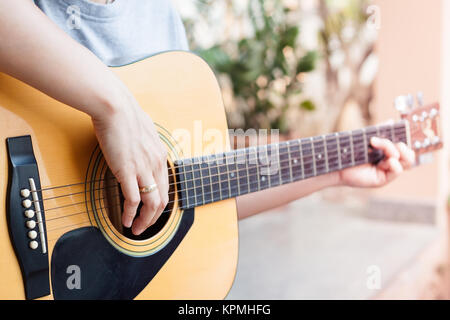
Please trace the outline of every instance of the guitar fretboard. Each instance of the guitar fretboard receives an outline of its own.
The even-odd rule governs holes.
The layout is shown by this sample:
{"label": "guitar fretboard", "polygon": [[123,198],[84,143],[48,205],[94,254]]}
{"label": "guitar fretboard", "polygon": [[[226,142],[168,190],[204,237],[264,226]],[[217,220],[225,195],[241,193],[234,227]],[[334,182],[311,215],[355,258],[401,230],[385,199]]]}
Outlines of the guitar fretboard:
{"label": "guitar fretboard", "polygon": [[377,161],[377,155],[370,146],[370,139],[375,136],[389,139],[395,143],[401,142],[408,143],[407,125],[404,121],[399,123],[369,127],[364,129],[284,142],[268,145],[230,151],[225,153],[182,160],[176,163],[179,191],[182,208],[187,209],[283,185],[337,171]]}

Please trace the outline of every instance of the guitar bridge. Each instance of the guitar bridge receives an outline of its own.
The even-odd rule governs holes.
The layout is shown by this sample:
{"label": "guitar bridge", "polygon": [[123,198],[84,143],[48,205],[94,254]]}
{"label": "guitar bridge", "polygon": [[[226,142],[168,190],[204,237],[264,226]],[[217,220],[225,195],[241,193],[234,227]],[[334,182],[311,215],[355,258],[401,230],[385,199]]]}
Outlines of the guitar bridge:
{"label": "guitar bridge", "polygon": [[49,268],[43,200],[37,163],[34,155],[31,136],[8,138],[7,142],[9,161],[9,181],[7,205],[7,214],[10,236],[22,273],[25,290],[26,299],[35,299],[50,294],[49,275]]}

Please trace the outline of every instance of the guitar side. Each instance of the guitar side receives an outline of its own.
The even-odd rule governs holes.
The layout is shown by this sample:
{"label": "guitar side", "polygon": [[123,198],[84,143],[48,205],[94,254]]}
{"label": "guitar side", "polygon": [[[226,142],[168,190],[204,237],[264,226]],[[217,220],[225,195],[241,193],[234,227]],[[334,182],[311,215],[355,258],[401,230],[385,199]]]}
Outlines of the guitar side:
{"label": "guitar side", "polygon": [[[210,129],[222,132],[225,141],[211,141],[203,143],[202,150],[226,151],[228,147],[226,120],[219,87],[212,71],[202,60],[193,54],[182,52],[169,52],[123,67],[113,69],[130,89],[142,107],[158,125],[163,136],[179,131],[190,133],[191,142],[174,145],[173,158],[196,155],[194,139],[203,138],[196,133],[195,125],[201,124],[202,133]],[[0,74],[0,138],[4,141],[10,137],[31,135],[42,187],[74,184],[85,180],[93,150],[97,145],[89,117],[48,97],[36,90],[4,74]],[[231,287],[235,275],[238,250],[238,236],[235,200],[227,200],[222,202],[196,208],[194,223],[177,249],[152,280],[136,298],[141,299],[223,299]],[[0,153],[0,215],[0,253],[1,257],[0,270],[4,276],[0,280],[0,299],[25,299],[21,272],[10,240],[6,215],[6,207],[8,184],[8,161],[5,142]],[[59,237],[68,232],[82,227],[97,226],[88,215],[70,215],[63,209],[46,212],[49,258]],[[46,210],[78,202],[65,198],[57,198],[46,203]],[[50,190],[43,196],[47,198],[60,195]],[[76,191],[83,191],[84,185],[80,185]]]}

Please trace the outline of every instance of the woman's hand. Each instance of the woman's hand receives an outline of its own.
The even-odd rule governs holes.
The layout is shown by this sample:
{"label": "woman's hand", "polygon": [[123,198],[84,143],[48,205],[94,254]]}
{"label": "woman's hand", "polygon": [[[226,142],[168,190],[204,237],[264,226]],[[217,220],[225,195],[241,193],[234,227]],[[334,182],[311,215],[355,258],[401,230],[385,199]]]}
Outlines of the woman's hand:
{"label": "woman's hand", "polygon": [[368,188],[382,187],[395,179],[405,170],[411,168],[415,161],[415,153],[403,143],[400,143],[395,145],[390,141],[386,139],[372,138],[371,143],[372,147],[382,150],[385,155],[385,159],[375,166],[370,164],[344,170],[339,173],[340,184],[353,187]]}
{"label": "woman's hand", "polygon": [[[110,108],[111,112],[98,117],[92,117],[96,135],[105,158],[111,171],[119,182],[125,199],[124,204],[124,211],[122,217],[122,222],[125,227],[132,227],[133,234],[139,235],[155,222],[160,216],[168,202],[168,179],[167,156],[166,150],[162,144],[152,121],[148,115],[142,110],[137,102],[129,93],[122,95],[120,103],[115,103],[118,107]],[[151,186],[157,184],[157,189],[148,193],[140,193],[140,188]],[[141,200],[143,204],[139,217],[132,223]]]}

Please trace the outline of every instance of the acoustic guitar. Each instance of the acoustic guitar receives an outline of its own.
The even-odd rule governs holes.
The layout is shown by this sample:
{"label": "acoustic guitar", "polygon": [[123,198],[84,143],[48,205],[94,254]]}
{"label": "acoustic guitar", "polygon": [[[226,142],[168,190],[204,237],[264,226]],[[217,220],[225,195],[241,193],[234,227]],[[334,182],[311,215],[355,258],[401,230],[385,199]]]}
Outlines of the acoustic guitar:
{"label": "acoustic guitar", "polygon": [[161,140],[167,146],[170,185],[169,202],[160,219],[138,238],[120,225],[120,214],[123,202],[120,186],[111,174],[99,148],[89,116],[58,102],[35,89],[5,74],[0,74],[0,138],[3,142],[0,157],[0,299],[220,299],[226,296],[234,280],[238,255],[238,230],[235,197],[366,163],[380,161],[384,156],[370,147],[370,138],[374,136],[386,137],[394,142],[404,142],[416,151],[419,161],[425,155],[442,147],[439,123],[439,104],[409,108],[405,103],[399,103],[403,113],[401,121],[348,132],[231,150],[221,92],[213,72],[205,62],[194,54],[183,52],[166,52],[114,70],[132,92],[146,112],[156,121]]}

